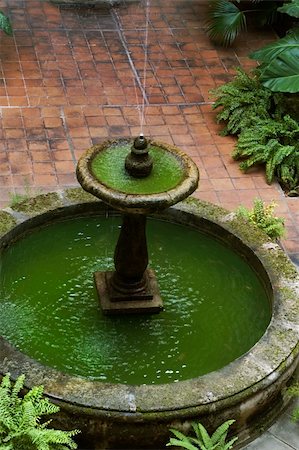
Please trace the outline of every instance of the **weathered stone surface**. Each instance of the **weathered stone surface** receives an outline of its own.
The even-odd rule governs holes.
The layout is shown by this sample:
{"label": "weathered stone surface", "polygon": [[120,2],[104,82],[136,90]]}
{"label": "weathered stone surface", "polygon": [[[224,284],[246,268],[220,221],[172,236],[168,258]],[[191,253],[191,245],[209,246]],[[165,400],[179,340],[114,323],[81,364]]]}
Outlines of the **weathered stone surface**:
{"label": "weathered stone surface", "polygon": [[176,147],[156,141],[151,141],[151,144],[160,148],[177,156],[184,172],[184,175],[180,183],[174,188],[166,192],[149,194],[130,194],[115,190],[108,187],[97,179],[92,173],[90,169],[91,164],[96,155],[119,141],[113,140],[107,140],[101,144],[93,146],[84,153],[80,159],[77,166],[77,178],[83,189],[95,196],[114,208],[123,212],[129,213],[146,214],[159,211],[175,204],[192,194],[197,187],[199,178],[198,168],[195,164],[186,154]]}

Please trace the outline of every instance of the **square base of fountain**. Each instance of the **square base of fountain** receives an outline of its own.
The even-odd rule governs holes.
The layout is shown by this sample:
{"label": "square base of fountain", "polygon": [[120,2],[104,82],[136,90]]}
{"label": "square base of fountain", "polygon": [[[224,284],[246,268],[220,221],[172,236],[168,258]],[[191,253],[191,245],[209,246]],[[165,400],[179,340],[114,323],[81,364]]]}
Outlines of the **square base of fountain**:
{"label": "square base of fountain", "polygon": [[115,295],[112,290],[110,284],[110,280],[114,273],[113,271],[101,272],[94,272],[94,278],[96,287],[102,311],[105,315],[120,314],[153,314],[161,312],[163,309],[163,305],[156,277],[154,271],[151,269],[147,269],[144,275],[146,279],[146,289],[144,293],[138,293],[137,295],[125,296],[119,294]]}

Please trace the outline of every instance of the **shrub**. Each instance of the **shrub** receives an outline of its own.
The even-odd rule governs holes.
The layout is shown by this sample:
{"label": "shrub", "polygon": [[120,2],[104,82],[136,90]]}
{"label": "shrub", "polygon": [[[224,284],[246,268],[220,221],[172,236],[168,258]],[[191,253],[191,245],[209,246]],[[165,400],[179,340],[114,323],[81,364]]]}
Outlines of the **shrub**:
{"label": "shrub", "polygon": [[[290,98],[290,94],[274,93],[262,85],[259,78],[260,72],[257,70],[250,74],[246,74],[242,69],[237,69],[237,74],[232,81],[210,92],[217,98],[213,108],[221,108],[217,115],[217,121],[225,121],[225,127],[222,134],[237,134],[239,138],[232,156],[237,160],[241,159],[240,168],[245,171],[255,165],[265,164],[267,182],[271,183],[275,176],[289,195],[298,195],[299,191],[299,132],[297,104]],[[293,110],[289,107],[292,100]],[[286,113],[287,110],[293,117]]]}
{"label": "shrub", "polygon": [[20,376],[13,385],[11,382],[9,373],[3,377],[0,387],[0,450],[61,450],[76,449],[77,445],[71,438],[79,432],[78,430],[68,431],[58,430],[47,428],[51,421],[40,422],[42,416],[47,416],[59,411],[59,407],[51,403],[47,398],[43,398],[43,386],[38,386],[34,387],[25,394],[22,399],[19,394],[24,385],[24,375]]}
{"label": "shrub", "polygon": [[280,100],[280,95],[274,95],[270,90],[266,88],[260,83],[258,71],[254,71],[250,75],[240,68],[236,68],[237,73],[233,80],[215,89],[211,90],[211,93],[216,100],[212,108],[214,109],[221,108],[217,115],[217,122],[225,121],[225,127],[222,133],[223,135],[230,134],[239,134],[242,130],[255,124],[258,119],[269,119],[271,111],[275,111],[276,107]]}
{"label": "shrub", "polygon": [[260,121],[255,125],[246,129],[241,133],[235,150],[232,155],[234,159],[246,158],[246,161],[240,162],[240,168],[246,172],[251,166],[264,163],[266,171],[266,181],[270,184],[276,176],[285,190],[290,194],[295,193],[299,187],[299,123],[287,115],[280,120],[276,120],[271,119]]}
{"label": "shrub", "polygon": [[236,211],[237,216],[244,218],[250,222],[254,224],[262,230],[272,239],[277,239],[281,237],[285,234],[284,222],[284,218],[277,217],[273,215],[274,210],[277,205],[273,202],[266,206],[263,201],[255,198],[253,208],[254,209],[250,210],[243,206],[240,206]]}

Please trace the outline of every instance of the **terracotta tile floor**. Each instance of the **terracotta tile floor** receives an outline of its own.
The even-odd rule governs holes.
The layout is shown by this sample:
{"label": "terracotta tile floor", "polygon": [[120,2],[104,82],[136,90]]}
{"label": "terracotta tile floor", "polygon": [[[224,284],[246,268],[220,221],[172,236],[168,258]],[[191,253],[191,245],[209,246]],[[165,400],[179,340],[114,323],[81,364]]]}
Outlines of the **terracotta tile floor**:
{"label": "terracotta tile floor", "polygon": [[291,256],[299,259],[299,198],[286,198],[278,185],[267,186],[262,170],[254,170],[249,174],[243,175],[230,155],[234,145],[234,139],[217,135],[221,127],[215,123],[215,114],[211,109],[210,89],[230,79],[237,64],[249,69],[254,64],[247,56],[248,52],[273,39],[272,32],[250,31],[229,50],[212,45],[203,30],[207,6],[203,0],[151,0],[149,15],[148,56],[145,88],[143,82],[145,35],[145,5],[139,2],[123,1],[113,7],[79,8],[59,7],[47,1],[27,0],[0,0],[0,7],[11,16],[15,37],[0,36],[0,100],[1,104],[0,161],[0,207],[8,204],[12,193],[28,190],[32,193],[57,189],[77,184],[74,173],[77,159],[86,148],[108,137],[135,136],[140,132],[140,109],[136,105],[144,100],[145,108],[144,134],[177,145],[194,158],[201,171],[201,182],[195,196],[233,209],[240,204],[251,205],[254,198],[259,197],[267,201],[274,200],[278,203],[277,211],[285,217],[288,235],[283,244]]}

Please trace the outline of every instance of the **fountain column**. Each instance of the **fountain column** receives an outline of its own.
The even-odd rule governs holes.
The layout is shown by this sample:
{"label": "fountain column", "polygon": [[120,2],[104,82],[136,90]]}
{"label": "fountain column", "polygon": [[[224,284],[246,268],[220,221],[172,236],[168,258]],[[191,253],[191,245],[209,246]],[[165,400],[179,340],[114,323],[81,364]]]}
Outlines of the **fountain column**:
{"label": "fountain column", "polygon": [[115,292],[115,297],[119,297],[124,299],[131,296],[140,298],[140,294],[144,294],[146,287],[146,279],[144,275],[148,264],[148,255],[146,237],[146,216],[138,214],[124,214],[121,230],[115,250],[114,256],[115,272],[111,280],[111,284]]}

